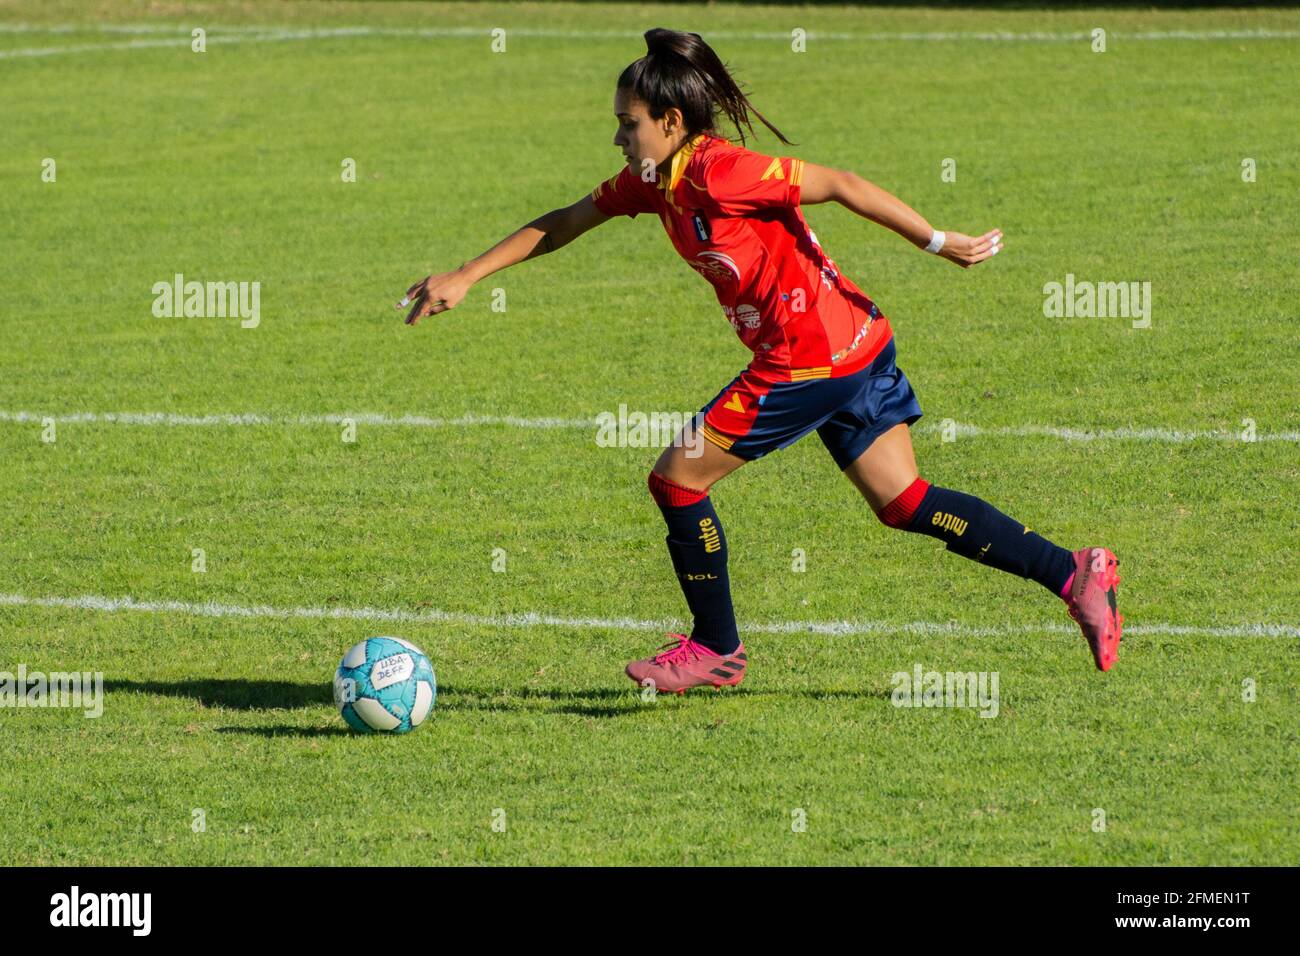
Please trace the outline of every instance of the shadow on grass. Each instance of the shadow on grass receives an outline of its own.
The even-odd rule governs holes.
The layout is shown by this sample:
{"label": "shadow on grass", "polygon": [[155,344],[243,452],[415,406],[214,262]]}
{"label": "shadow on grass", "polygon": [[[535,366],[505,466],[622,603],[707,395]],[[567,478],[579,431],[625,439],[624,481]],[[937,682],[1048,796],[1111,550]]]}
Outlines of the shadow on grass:
{"label": "shadow on grass", "polygon": [[238,710],[273,709],[294,709],[333,703],[330,683],[310,684],[285,681],[205,678],[175,681],[153,681],[109,680],[104,683],[105,693],[128,692],[191,699],[206,707],[219,707]]}
{"label": "shadow on grass", "polygon": [[316,738],[325,737],[363,736],[345,726],[315,727],[302,727],[287,725],[261,726],[253,727],[227,726],[215,728],[215,732],[225,734],[237,734],[263,737],[267,738],[288,737]]}
{"label": "shadow on grass", "polygon": [[[643,700],[637,687],[599,688],[584,690],[526,687],[515,690],[460,687],[439,688],[439,707],[443,706],[443,693],[447,695],[446,708],[454,710],[526,711],[573,714],[581,716],[605,718],[641,714],[658,703],[657,699]],[[659,696],[685,705],[694,700],[725,697],[822,700],[847,700],[890,699],[892,691],[888,688],[838,689],[801,688],[752,690],[741,686],[715,689],[697,689],[685,695],[663,694]]]}
{"label": "shadow on grass", "polygon": [[[575,689],[528,687],[513,689],[441,685],[438,689],[436,706],[439,712],[480,711],[515,713],[552,713],[602,719],[640,715],[660,702],[643,698],[636,687]],[[239,710],[289,710],[332,704],[332,691],[328,684],[207,678],[168,682],[116,680],[105,682],[105,690],[193,699],[203,706]],[[699,689],[681,698],[671,694],[662,695],[682,707],[699,698],[737,696],[744,698],[800,698],[810,700],[862,700],[891,697],[888,688],[845,689],[808,688],[753,690],[746,688],[724,688],[716,690]],[[341,725],[322,728],[283,725],[254,727],[227,726],[216,729],[221,733],[239,733],[267,737],[297,736],[302,737],[345,736],[354,733]]]}

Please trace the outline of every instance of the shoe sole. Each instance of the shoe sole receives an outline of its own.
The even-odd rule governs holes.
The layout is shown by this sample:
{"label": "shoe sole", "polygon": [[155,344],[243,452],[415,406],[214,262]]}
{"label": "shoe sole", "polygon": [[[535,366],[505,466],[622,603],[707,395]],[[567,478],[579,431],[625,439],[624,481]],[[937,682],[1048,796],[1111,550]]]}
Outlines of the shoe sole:
{"label": "shoe sole", "polygon": [[1109,549],[1102,549],[1107,559],[1106,566],[1097,579],[1097,584],[1105,593],[1110,610],[1109,625],[1098,641],[1101,652],[1110,649],[1111,655],[1108,663],[1104,663],[1097,648],[1093,648],[1094,662],[1100,671],[1108,671],[1118,659],[1118,650],[1122,637],[1123,618],[1117,611],[1117,589],[1120,579],[1118,571],[1119,559]]}
{"label": "shoe sole", "polygon": [[[679,696],[684,695],[686,691],[704,687],[711,687],[716,690],[720,690],[723,686],[734,686],[739,685],[743,680],[745,675],[743,672],[734,680],[717,680],[709,682],[697,684],[675,690],[667,690],[659,689],[656,684],[656,691],[659,693],[671,693]],[[627,676],[635,682],[638,687],[644,686],[638,680],[628,673]]]}
{"label": "shoe sole", "polygon": [[711,686],[714,690],[719,690],[725,686],[737,686],[743,681],[743,673],[737,680],[718,681],[714,681],[709,684],[699,684],[689,688],[683,688],[674,692],[679,696],[683,695],[687,690],[703,687]]}

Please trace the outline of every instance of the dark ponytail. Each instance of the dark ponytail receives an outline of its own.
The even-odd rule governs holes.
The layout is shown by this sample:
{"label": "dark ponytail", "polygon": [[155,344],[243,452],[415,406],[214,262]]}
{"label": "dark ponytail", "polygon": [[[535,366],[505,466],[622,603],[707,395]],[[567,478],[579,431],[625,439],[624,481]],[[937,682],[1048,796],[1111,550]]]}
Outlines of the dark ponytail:
{"label": "dark ponytail", "polygon": [[745,142],[744,127],[754,132],[749,117],[751,112],[786,145],[792,145],[749,101],[716,54],[698,34],[655,28],[644,33],[647,46],[647,54],[630,64],[620,75],[617,86],[630,91],[647,104],[651,118],[660,120],[672,106],[682,111],[688,139],[701,132],[717,135],[716,125],[719,114],[725,114],[735,126],[743,146]]}

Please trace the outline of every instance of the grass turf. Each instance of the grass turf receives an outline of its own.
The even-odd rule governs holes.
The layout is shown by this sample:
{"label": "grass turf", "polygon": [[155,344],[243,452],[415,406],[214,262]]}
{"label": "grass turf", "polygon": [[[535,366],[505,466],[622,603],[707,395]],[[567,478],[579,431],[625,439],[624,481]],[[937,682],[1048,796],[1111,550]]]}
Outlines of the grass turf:
{"label": "grass turf", "polygon": [[[1035,585],[998,575],[879,526],[812,437],[729,478],[713,492],[730,539],[740,621],[893,621],[899,629],[861,634],[751,632],[753,669],[742,689],[643,703],[620,670],[661,638],[650,629],[476,624],[472,618],[534,611],[568,619],[667,619],[683,613],[644,480],[656,449],[598,447],[584,428],[361,428],[353,445],[334,426],[162,427],[66,423],[44,444],[39,423],[0,420],[0,593],[302,607],[436,608],[460,616],[440,625],[0,606],[1,669],[103,671],[105,714],[0,708],[0,852],[12,863],[1296,863],[1296,639],[1206,634],[1204,628],[1298,623],[1294,441],[1077,441],[1003,435],[915,438],[923,475],[986,498],[1069,547],[1104,542],[1122,555],[1122,607],[1132,630],[1114,671],[1100,676],[1058,605]],[[762,135],[755,148],[855,170],[895,191],[943,229],[1005,229],[1006,252],[965,273],[834,207],[804,211],[836,263],[883,306],[927,416],[995,429],[1040,424],[1101,428],[1293,432],[1299,428],[1293,248],[1300,232],[1299,133],[1287,119],[1298,39],[1126,40],[1142,30],[1297,29],[1292,12],[1088,13],[365,4],[193,5],[0,3],[0,23],[139,24],[210,27],[207,54],[180,45],[3,57],[6,51],[128,42],[137,34],[0,30],[3,111],[0,411],[585,416],[619,407],[692,411],[747,360],[704,284],[676,258],[653,217],[613,221],[556,254],[488,278],[445,319],[405,329],[388,306],[426,268],[451,268],[543,211],[573,201],[617,169],[611,87],[650,25],[736,35],[714,42],[794,148]],[[443,686],[430,725],[403,739],[352,736],[330,707],[328,680],[342,652],[364,634],[397,631],[430,653]],[[193,279],[260,281],[262,321],[153,318],[151,286],[180,272]],[[1066,277],[1152,282],[1152,323],[1043,317],[1043,284]],[[890,674],[923,668],[999,673],[1001,713],[892,707]],[[1084,42],[812,40],[804,55],[762,32],[1087,31],[1102,23],[1114,33],[1103,55]],[[506,27],[507,53],[489,53],[487,36],[354,36],[221,44],[222,28],[268,21],[290,27]],[[912,620],[958,626],[952,633],[906,631]],[[1192,626],[1193,635],[1137,630],[1143,623]],[[340,182],[342,158],[357,160],[358,182]],[[42,158],[57,160],[57,183],[40,182]],[[208,572],[191,573],[191,548],[205,549]],[[792,549],[807,551],[807,572],[791,572]],[[1258,181],[1241,182],[1245,157],[1257,160]]]}

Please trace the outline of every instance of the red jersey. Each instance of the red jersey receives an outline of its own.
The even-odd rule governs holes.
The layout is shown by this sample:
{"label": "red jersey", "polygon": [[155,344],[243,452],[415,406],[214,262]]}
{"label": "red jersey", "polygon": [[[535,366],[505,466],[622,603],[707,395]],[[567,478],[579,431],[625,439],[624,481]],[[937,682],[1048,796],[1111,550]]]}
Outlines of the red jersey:
{"label": "red jersey", "polygon": [[754,356],[750,368],[775,382],[838,377],[856,372],[877,356],[892,337],[888,320],[853,282],[843,276],[822,249],[799,209],[803,161],[763,155],[702,132],[686,143],[671,158],[671,175],[647,182],[629,165],[590,194],[597,208],[607,216],[657,213],[678,253],[712,284],[724,314]]}

